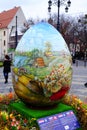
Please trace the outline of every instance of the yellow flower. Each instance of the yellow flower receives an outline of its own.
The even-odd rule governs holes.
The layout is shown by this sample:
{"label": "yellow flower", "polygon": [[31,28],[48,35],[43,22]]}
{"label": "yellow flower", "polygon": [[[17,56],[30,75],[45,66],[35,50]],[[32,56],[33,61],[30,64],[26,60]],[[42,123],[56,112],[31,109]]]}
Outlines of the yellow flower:
{"label": "yellow flower", "polygon": [[12,113],[8,116],[12,119],[14,117]]}
{"label": "yellow flower", "polygon": [[3,120],[6,121],[8,118],[8,113],[6,111],[2,111],[1,114]]}
{"label": "yellow flower", "polygon": [[9,130],[6,126],[4,129],[5,130]]}

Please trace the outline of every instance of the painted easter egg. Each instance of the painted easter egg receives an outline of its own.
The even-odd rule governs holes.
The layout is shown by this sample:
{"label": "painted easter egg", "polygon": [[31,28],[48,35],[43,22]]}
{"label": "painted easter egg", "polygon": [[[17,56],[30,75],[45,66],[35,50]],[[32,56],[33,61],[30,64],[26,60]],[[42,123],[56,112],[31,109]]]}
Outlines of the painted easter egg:
{"label": "painted easter egg", "polygon": [[66,43],[61,34],[51,25],[45,22],[41,22],[34,25],[27,30],[19,42],[15,51],[13,65],[12,73],[13,85],[15,92],[20,99],[25,103],[30,104],[36,106],[47,106],[55,104],[61,101],[66,94],[67,94],[69,90],[71,85],[72,73],[72,68],[71,64],[72,64],[71,56]]}

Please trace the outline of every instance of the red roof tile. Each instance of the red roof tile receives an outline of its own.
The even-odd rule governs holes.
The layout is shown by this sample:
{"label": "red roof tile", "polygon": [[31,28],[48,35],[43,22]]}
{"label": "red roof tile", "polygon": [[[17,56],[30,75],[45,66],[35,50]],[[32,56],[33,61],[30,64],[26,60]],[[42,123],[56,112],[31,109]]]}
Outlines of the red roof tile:
{"label": "red roof tile", "polygon": [[13,7],[15,8],[5,11],[1,12],[0,15],[0,29],[5,28],[7,27],[13,18],[20,7]]}

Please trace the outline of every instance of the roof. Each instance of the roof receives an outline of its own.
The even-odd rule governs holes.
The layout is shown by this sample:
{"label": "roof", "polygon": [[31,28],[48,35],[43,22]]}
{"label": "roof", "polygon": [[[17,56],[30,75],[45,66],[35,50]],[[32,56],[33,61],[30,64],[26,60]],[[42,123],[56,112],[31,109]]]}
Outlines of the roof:
{"label": "roof", "polygon": [[13,7],[15,8],[5,11],[1,12],[0,15],[0,29],[5,28],[7,27],[17,12],[20,7]]}

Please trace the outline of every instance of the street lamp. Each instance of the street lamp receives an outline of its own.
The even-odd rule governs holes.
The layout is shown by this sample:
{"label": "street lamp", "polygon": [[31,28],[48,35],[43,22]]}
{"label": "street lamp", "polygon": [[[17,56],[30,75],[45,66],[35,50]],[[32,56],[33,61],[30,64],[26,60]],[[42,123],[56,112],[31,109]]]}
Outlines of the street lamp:
{"label": "street lamp", "polygon": [[[57,26],[57,30],[60,31],[60,5],[62,4],[66,5],[65,10],[66,14],[68,11],[68,7],[70,7],[71,3],[71,1],[69,0],[67,2],[67,4],[64,4],[64,0],[55,0],[55,1],[54,5],[56,2],[56,4],[58,8],[58,13]],[[49,0],[48,3],[48,11],[50,14],[51,17],[51,12],[52,0]],[[66,1],[67,0],[65,0],[65,1]]]}
{"label": "street lamp", "polygon": [[16,29],[15,34],[15,38],[16,48],[18,43],[18,39],[17,28],[17,15],[16,17]]}

